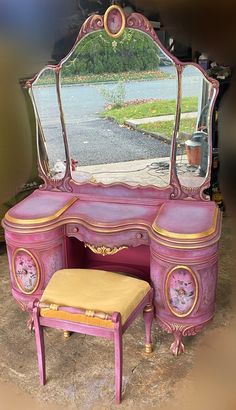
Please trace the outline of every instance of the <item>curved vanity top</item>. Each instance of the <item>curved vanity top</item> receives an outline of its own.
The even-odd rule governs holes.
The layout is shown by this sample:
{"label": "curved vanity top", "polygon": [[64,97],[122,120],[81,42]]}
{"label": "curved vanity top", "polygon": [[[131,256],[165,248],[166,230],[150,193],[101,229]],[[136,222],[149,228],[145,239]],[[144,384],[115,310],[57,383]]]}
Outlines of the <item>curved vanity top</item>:
{"label": "curved vanity top", "polygon": [[168,201],[161,206],[157,216],[152,226],[154,232],[159,236],[175,242],[187,240],[192,241],[196,240],[201,241],[212,238],[220,232],[218,228],[221,220],[221,214],[219,209],[214,202],[180,201]]}
{"label": "curved vanity top", "polygon": [[218,208],[214,202],[173,200],[163,201],[154,205],[134,204],[127,203],[111,202],[105,200],[101,201],[82,200],[73,194],[58,192],[52,192],[36,190],[34,193],[8,211],[4,220],[4,226],[10,230],[15,229],[23,232],[27,230],[38,231],[46,226],[51,229],[56,226],[64,225],[72,223],[80,223],[95,230],[118,228],[120,230],[125,229],[139,228],[147,230],[156,242],[163,243],[168,246],[168,243],[186,243],[190,245],[194,243],[206,243],[218,240],[220,233],[221,214]]}
{"label": "curved vanity top", "polygon": [[132,223],[142,224],[150,226],[156,215],[159,207],[155,206],[147,206],[131,204],[117,203],[101,202],[81,201],[77,201],[65,212],[64,217],[67,219],[71,219],[75,218],[81,219],[95,226],[109,226],[111,227],[119,225],[128,225]]}
{"label": "curved vanity top", "polygon": [[33,225],[37,224],[46,223],[54,220],[61,216],[78,198],[73,194],[64,193],[58,192],[53,192],[36,190],[32,194],[16,205],[7,212],[5,216],[6,221],[14,224],[27,225]]}
{"label": "curved vanity top", "polygon": [[47,225],[52,226],[59,221],[63,224],[73,222],[85,221],[88,225],[99,226],[107,226],[111,227],[118,226],[122,226],[134,224],[150,227],[156,215],[160,205],[147,205],[112,202],[81,200],[74,194],[55,192],[42,191],[37,190],[23,201],[18,204],[9,210],[4,219],[4,224],[9,227],[13,226],[23,230],[32,227],[32,230]]}

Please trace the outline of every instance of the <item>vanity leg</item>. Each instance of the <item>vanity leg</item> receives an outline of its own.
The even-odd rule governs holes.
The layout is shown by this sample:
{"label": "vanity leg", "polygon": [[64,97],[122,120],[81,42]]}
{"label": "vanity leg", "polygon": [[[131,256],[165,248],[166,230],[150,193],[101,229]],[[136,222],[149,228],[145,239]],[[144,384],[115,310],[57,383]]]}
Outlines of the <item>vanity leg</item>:
{"label": "vanity leg", "polygon": [[177,356],[181,354],[182,353],[184,353],[185,349],[184,344],[182,342],[183,335],[181,331],[179,330],[175,331],[173,333],[175,339],[173,343],[172,344],[170,349],[175,356]]}
{"label": "vanity leg", "polygon": [[143,313],[145,326],[145,353],[149,354],[153,352],[153,348],[151,334],[152,323],[154,314],[153,307],[152,305],[147,305],[144,309]]}

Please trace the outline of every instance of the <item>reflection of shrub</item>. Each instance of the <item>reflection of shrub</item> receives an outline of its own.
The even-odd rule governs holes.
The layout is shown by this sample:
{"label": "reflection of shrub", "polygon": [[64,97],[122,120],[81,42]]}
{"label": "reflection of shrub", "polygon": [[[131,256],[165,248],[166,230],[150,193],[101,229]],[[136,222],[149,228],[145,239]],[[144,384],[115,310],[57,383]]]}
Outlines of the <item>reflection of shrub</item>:
{"label": "reflection of shrub", "polygon": [[140,72],[138,71],[158,70],[159,66],[159,51],[152,39],[140,32],[128,30],[122,36],[115,40],[111,38],[104,32],[98,32],[92,33],[83,39],[72,54],[68,61],[64,64],[62,76],[65,77],[79,75],[109,73],[119,73],[131,71]]}
{"label": "reflection of shrub", "polygon": [[123,106],[125,101],[125,86],[124,82],[121,81],[116,84],[116,86],[112,86],[112,88],[110,88],[103,86],[99,87],[99,91],[102,96],[104,97],[106,104],[107,105],[113,108],[119,108]]}

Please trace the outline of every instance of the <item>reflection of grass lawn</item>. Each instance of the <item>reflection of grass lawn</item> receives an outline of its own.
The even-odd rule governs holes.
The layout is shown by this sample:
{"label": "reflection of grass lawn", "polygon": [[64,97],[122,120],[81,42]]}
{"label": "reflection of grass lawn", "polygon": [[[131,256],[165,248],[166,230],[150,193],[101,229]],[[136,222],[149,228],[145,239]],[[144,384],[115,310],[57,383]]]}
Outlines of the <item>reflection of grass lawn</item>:
{"label": "reflection of grass lawn", "polygon": [[[121,124],[124,124],[126,120],[131,119],[139,119],[164,115],[176,114],[176,100],[156,100],[151,102],[137,103],[129,104],[120,108],[114,108],[108,109],[102,113],[102,116],[108,118],[113,118]],[[182,100],[182,112],[196,112],[198,108],[198,101],[197,97],[184,97]],[[152,124],[149,125],[152,126]]]}
{"label": "reflection of grass lawn", "polygon": [[[173,135],[174,121],[162,121],[158,122],[139,125],[137,128],[146,132],[158,133],[167,138],[171,140],[171,139]],[[189,119],[181,119],[180,128],[180,132],[184,132],[190,134],[194,132],[196,128],[196,118],[191,118]],[[186,137],[184,138],[180,136],[180,137],[179,141],[182,142],[186,141]]]}

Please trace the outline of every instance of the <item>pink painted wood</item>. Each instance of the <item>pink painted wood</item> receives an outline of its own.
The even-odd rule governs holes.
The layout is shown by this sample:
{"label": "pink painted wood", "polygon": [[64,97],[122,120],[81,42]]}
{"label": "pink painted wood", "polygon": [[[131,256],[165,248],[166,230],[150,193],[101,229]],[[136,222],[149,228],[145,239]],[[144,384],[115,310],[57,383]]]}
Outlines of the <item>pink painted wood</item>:
{"label": "pink painted wood", "polygon": [[[156,316],[160,325],[167,331],[173,334],[176,339],[171,349],[175,355],[183,351],[182,340],[183,336],[196,334],[207,323],[213,318],[215,309],[215,295],[218,267],[218,244],[221,227],[221,216],[214,202],[190,201],[159,201],[155,204],[139,204],[138,200],[134,203],[122,204],[97,199],[95,189],[93,200],[78,198],[63,212],[57,216],[58,206],[65,207],[67,197],[71,201],[71,194],[57,192],[52,193],[38,190],[20,204],[13,208],[5,218],[4,223],[11,275],[12,292],[22,309],[28,311],[32,317],[32,300],[40,297],[52,275],[60,268],[94,268],[120,272],[124,271],[140,278],[150,281],[154,289]],[[20,288],[18,277],[22,273],[17,271],[15,254],[19,251],[25,253],[30,266],[29,252],[34,259],[31,264],[37,265],[38,279],[38,286],[29,293]],[[28,284],[32,270],[31,267],[26,265],[24,280]],[[40,220],[35,219],[35,207],[44,210],[46,221],[42,222],[43,211],[39,212]],[[185,278],[190,284],[186,288],[181,285]],[[180,311],[181,303],[185,308]],[[49,218],[54,214],[56,218]],[[103,249],[106,255],[102,255]],[[33,324],[31,319],[29,325]]]}
{"label": "pink painted wood", "polygon": [[[38,363],[40,379],[40,384],[44,385],[46,382],[45,357],[45,352],[43,331],[43,327],[48,327],[76,332],[106,338],[114,341],[115,367],[115,396],[117,405],[121,402],[122,394],[122,370],[123,364],[122,341],[122,336],[123,334],[142,311],[144,312],[145,330],[145,346],[151,346],[151,328],[153,317],[153,290],[151,289],[131,314],[123,326],[122,325],[120,312],[115,312],[111,315],[108,315],[108,319],[113,321],[113,328],[109,328],[87,325],[77,322],[46,318],[40,316],[40,309],[45,307],[45,305],[36,300],[32,303],[33,316]],[[77,313],[81,314],[85,314],[84,310],[71,307],[60,306],[58,310],[69,312],[73,314]]]}
{"label": "pink painted wood", "polygon": [[[214,91],[211,106],[209,124],[212,124],[213,107],[216,100],[219,89],[219,85],[218,81],[208,76],[206,72],[198,64],[185,62],[181,62],[164,47],[151,24],[146,17],[138,13],[126,14],[121,11],[125,20],[124,28],[135,30],[144,33],[150,37],[163,52],[173,63],[176,68],[178,81],[178,92],[174,131],[171,146],[170,173],[170,184],[164,188],[159,188],[155,186],[148,186],[145,194],[152,195],[156,198],[170,197],[174,199],[186,199],[193,198],[199,200],[209,200],[204,191],[210,186],[212,158],[212,143],[211,126],[209,129],[209,139],[208,137],[209,150],[208,167],[205,179],[200,187],[187,187],[182,185],[179,180],[176,168],[177,135],[179,128],[181,113],[182,85],[183,69],[188,66],[196,68],[209,83]],[[50,177],[42,165],[40,158],[40,154],[38,149],[39,163],[39,174],[45,184],[40,189],[80,193],[82,189],[86,194],[90,192],[91,185],[96,185],[105,196],[110,195],[118,190],[123,191],[126,196],[131,197],[133,192],[135,196],[143,188],[139,186],[132,187],[124,183],[113,183],[109,185],[105,185],[101,183],[78,183],[73,181],[67,134],[63,112],[63,108],[61,94],[61,90],[59,84],[59,74],[64,64],[71,56],[82,39],[91,33],[105,29],[105,20],[104,16],[98,15],[91,15],[84,23],[81,28],[74,45],[68,55],[63,58],[57,66],[49,65],[45,67],[33,78],[26,82],[25,87],[29,89],[31,97],[32,95],[31,90],[33,85],[46,69],[52,69],[56,75],[56,87],[58,98],[58,106],[60,113],[66,157],[66,169],[64,177],[58,180]],[[37,114],[34,98],[32,100]],[[36,117],[39,124],[40,124],[40,118]]]}
{"label": "pink painted wood", "polygon": [[[215,309],[215,294],[217,279],[218,245],[221,227],[221,216],[213,202],[207,201],[204,192],[210,181],[211,155],[207,175],[204,183],[199,189],[182,187],[179,181],[175,166],[176,140],[180,116],[182,70],[187,63],[182,63],[165,50],[152,27],[145,17],[135,13],[126,17],[126,27],[139,30],[150,36],[158,45],[175,63],[178,75],[178,99],[175,128],[172,146],[170,185],[165,188],[160,188],[153,186],[131,186],[119,183],[107,185],[92,183],[77,183],[72,180],[68,157],[65,178],[59,181],[50,179],[43,168],[39,156],[39,174],[45,183],[42,187],[9,211],[3,222],[8,251],[12,293],[21,308],[30,314],[30,327],[32,323],[32,302],[41,296],[54,272],[63,268],[93,268],[124,272],[149,280],[154,289],[155,313],[159,323],[166,331],[175,335],[171,350],[175,355],[184,350],[182,338],[197,333],[213,318]],[[91,32],[104,29],[104,16],[91,16],[83,25],[70,55],[82,38]],[[208,78],[201,68],[193,64],[199,68],[205,78],[210,81],[217,95],[218,83]],[[67,56],[59,65],[50,67],[58,74]],[[67,157],[69,152],[64,124],[63,125]],[[37,76],[26,85],[31,88]],[[54,321],[54,327],[60,328],[61,323]],[[60,104],[61,117],[63,122],[63,112]],[[57,81],[58,95],[61,89]],[[19,266],[18,260],[23,262],[23,266]],[[89,333],[90,328],[82,328]],[[211,136],[209,140],[211,154]],[[70,325],[64,324],[66,330]],[[41,324],[45,324],[42,317]]]}

